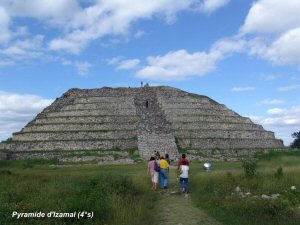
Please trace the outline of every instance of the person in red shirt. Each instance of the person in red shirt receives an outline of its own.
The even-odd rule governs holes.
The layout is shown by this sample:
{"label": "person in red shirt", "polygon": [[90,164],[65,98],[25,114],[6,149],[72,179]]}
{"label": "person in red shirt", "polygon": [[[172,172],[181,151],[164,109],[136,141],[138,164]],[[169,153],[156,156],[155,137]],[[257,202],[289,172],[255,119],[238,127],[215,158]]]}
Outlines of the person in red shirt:
{"label": "person in red shirt", "polygon": [[181,165],[183,165],[183,161],[184,161],[187,163],[184,165],[189,166],[189,160],[187,159],[185,154],[182,154],[182,156],[179,161],[178,163],[178,167],[177,170],[179,171]]}

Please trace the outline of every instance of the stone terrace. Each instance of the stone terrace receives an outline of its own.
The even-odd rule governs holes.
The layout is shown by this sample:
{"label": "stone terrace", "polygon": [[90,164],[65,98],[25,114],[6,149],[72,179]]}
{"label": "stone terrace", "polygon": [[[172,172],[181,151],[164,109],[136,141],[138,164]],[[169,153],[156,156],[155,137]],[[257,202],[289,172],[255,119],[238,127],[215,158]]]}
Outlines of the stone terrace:
{"label": "stone terrace", "polygon": [[19,132],[13,134],[13,138],[11,142],[0,144],[0,148],[8,151],[8,158],[14,159],[27,158],[58,158],[65,161],[82,161],[95,160],[99,162],[113,161],[130,162],[138,153],[143,159],[148,159],[155,150],[165,153],[169,153],[172,159],[177,159],[180,152],[186,152],[195,158],[208,157],[227,159],[270,149],[279,149],[283,147],[282,141],[275,139],[273,132],[265,131],[262,126],[253,123],[250,119],[239,115],[226,107],[205,96],[192,94],[170,87],[144,87],[142,88],[106,88],[85,90],[77,89],[71,89],[39,114]]}

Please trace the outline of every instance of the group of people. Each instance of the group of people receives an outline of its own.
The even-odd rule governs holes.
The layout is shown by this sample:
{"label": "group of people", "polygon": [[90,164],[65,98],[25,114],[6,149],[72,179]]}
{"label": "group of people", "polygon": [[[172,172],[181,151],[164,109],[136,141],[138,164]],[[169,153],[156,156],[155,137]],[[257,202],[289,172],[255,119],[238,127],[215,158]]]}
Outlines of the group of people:
{"label": "group of people", "polygon": [[[169,156],[168,154],[162,155],[158,153],[160,152],[155,152],[154,156],[151,157],[148,163],[148,173],[151,177],[152,185],[152,190],[156,190],[159,182],[159,184],[161,189],[166,189],[168,188],[168,184],[170,165],[170,161]],[[182,155],[178,162],[177,171],[177,175],[179,179],[182,190],[185,193],[189,193],[188,183],[189,171],[189,160],[187,159],[185,154],[182,154]]]}

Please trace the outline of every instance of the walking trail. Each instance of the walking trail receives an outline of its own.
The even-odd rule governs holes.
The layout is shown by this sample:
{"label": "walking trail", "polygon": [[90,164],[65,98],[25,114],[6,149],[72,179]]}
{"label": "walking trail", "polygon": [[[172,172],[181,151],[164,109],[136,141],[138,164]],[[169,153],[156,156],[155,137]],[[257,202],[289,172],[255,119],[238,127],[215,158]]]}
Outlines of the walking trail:
{"label": "walking trail", "polygon": [[156,206],[157,208],[157,214],[154,216],[158,219],[155,224],[160,225],[221,225],[221,223],[215,220],[193,204],[190,195],[188,196],[182,193],[179,185],[179,181],[176,180],[176,170],[173,166],[170,171],[169,178],[169,189],[160,191],[159,190],[160,194],[159,199]]}

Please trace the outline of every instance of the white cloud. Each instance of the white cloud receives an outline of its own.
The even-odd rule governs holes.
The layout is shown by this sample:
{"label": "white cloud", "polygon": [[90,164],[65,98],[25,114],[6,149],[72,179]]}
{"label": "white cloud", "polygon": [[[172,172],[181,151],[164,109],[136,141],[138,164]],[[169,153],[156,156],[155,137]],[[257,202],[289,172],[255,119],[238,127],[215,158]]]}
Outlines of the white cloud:
{"label": "white cloud", "polygon": [[65,50],[75,54],[77,54],[83,50],[90,42],[106,35],[123,35],[127,33],[131,24],[138,19],[151,19],[153,16],[158,15],[163,16],[167,22],[171,22],[175,19],[177,12],[184,10],[190,9],[193,5],[197,3],[197,0],[182,0],[180,1],[164,0],[144,1],[136,0],[125,1],[117,0],[105,0],[96,2],[96,4],[90,6],[74,14],[73,19],[65,25],[70,29],[64,36],[53,39],[50,43],[50,48],[54,50]]}
{"label": "white cloud", "polygon": [[11,32],[9,30],[10,18],[7,12],[4,8],[0,6],[0,44],[3,43],[5,43],[9,41],[11,34]]}
{"label": "white cloud", "polygon": [[117,68],[119,70],[124,70],[133,69],[137,67],[139,65],[140,61],[139,59],[127,59],[129,60],[124,60],[119,62]]}
{"label": "white cloud", "polygon": [[280,92],[286,92],[295,90],[300,88],[300,84],[293,84],[291,85],[278,88],[276,89]]}
{"label": "white cloud", "polygon": [[267,46],[267,50],[263,53],[263,57],[264,57],[277,64],[281,64],[298,65],[300,66],[300,27],[296,28],[288,31],[284,33],[269,46]]}
{"label": "white cloud", "polygon": [[214,70],[216,62],[222,57],[218,54],[213,54],[202,52],[189,53],[183,49],[174,52],[170,52],[163,56],[149,57],[147,59],[149,65],[145,67],[137,72],[137,77],[145,79],[160,80],[180,80],[185,79],[191,76],[201,76],[205,74]]}
{"label": "white cloud", "polygon": [[86,61],[83,62],[79,61],[75,61],[75,62],[70,60],[63,57],[57,57],[53,59],[55,60],[54,61],[60,62],[62,66],[70,66],[75,67],[75,68],[80,76],[84,76],[88,74],[90,69],[91,66],[93,65]]}
{"label": "white cloud", "polygon": [[50,0],[21,0],[23,1],[15,0],[2,0],[0,4],[9,12],[11,16],[16,17],[30,17],[34,18],[56,25],[65,26],[66,22],[72,18],[74,14],[79,12],[81,9],[77,1],[75,0],[54,0],[56,1]]}
{"label": "white cloud", "polygon": [[51,104],[53,100],[41,98],[40,96],[25,94],[10,93],[8,92],[0,91],[0,140],[3,140],[11,136],[11,133],[18,131],[30,120],[34,118],[34,116],[44,108]]}
{"label": "white cloud", "polygon": [[245,92],[257,90],[256,89],[255,87],[234,87],[230,90],[233,92],[239,93],[240,92]]}
{"label": "white cloud", "polygon": [[[23,36],[30,35],[29,30],[31,27],[22,26],[9,28],[16,18],[28,18],[33,19],[50,29],[56,29],[58,36],[50,37],[50,40],[46,45],[50,50],[63,50],[77,55],[93,41],[105,36],[110,35],[119,43],[120,41],[119,37],[133,37],[138,38],[144,35],[144,31],[138,30],[132,35],[128,35],[131,30],[131,25],[138,20],[147,20],[155,17],[162,18],[168,23],[173,23],[176,19],[178,13],[185,10],[193,10],[202,5],[205,12],[212,12],[227,4],[230,0],[154,0],[150,1],[130,0],[126,1],[122,0],[112,0],[88,1],[83,4],[78,0],[59,0],[55,1],[49,0],[2,0],[0,3],[0,44],[5,43],[13,38],[19,38],[19,40],[15,40],[7,45],[0,52],[11,57],[22,59],[26,56],[25,52],[29,52],[28,57],[35,58],[48,49],[44,49],[36,52],[37,48],[21,48],[20,43],[31,40],[36,42],[35,38],[29,38],[22,40]],[[45,37],[48,42],[49,38]]]}
{"label": "white cloud", "polygon": [[262,101],[257,104],[259,105],[277,105],[284,104],[285,102],[285,100],[277,99],[266,99],[262,100]]}
{"label": "white cloud", "polygon": [[67,65],[72,65],[73,63],[71,61],[64,58],[62,58],[61,61],[62,65],[69,66]]}
{"label": "white cloud", "polygon": [[220,8],[225,6],[226,5],[231,1],[229,0],[203,0],[203,1],[200,6],[200,10],[205,11],[203,12],[209,13],[213,12]]}
{"label": "white cloud", "polygon": [[0,49],[0,53],[8,57],[20,60],[23,59],[35,58],[40,57],[43,53],[43,44],[44,36],[40,35],[36,35],[31,39],[19,40],[15,42],[8,47],[1,50]]}
{"label": "white cloud", "polygon": [[271,108],[273,109],[269,109],[267,112],[268,115],[284,115],[288,113],[288,110],[279,108]]}
{"label": "white cloud", "polygon": [[79,75],[84,76],[88,74],[89,72],[89,70],[92,65],[89,63],[85,61],[86,62],[82,62],[76,61],[75,64],[76,69],[77,67],[78,73]]}
{"label": "white cloud", "polygon": [[7,66],[14,65],[14,61],[10,60],[2,60],[4,61],[0,61],[0,67],[1,67]]}
{"label": "white cloud", "polygon": [[163,56],[150,56],[147,58],[148,66],[146,66],[137,72],[136,75],[138,78],[156,80],[182,80],[194,76],[202,76],[214,70],[217,63],[225,57],[235,52],[239,52],[243,50],[245,42],[242,40],[237,40],[234,38],[230,39],[223,39],[216,42],[211,48],[209,52],[200,52],[190,53],[183,49],[169,52]]}
{"label": "white cloud", "polygon": [[26,94],[9,93],[9,92],[0,91],[0,109],[3,113],[3,110],[8,111],[6,112],[10,111],[18,113],[30,113],[35,112],[47,106],[52,103],[53,100],[45,99],[39,96]]}
{"label": "white cloud", "polygon": [[[122,0],[113,0],[89,1],[81,5],[79,0],[58,0],[54,1],[50,0],[2,0],[0,3],[0,43],[5,43],[10,39],[12,31],[8,26],[13,23],[15,18],[32,18],[51,27],[60,31],[60,36],[55,37],[49,42],[48,47],[53,50],[64,50],[78,55],[90,42],[107,35],[117,36],[126,35],[130,32],[131,25],[138,20],[145,19],[151,19],[154,17],[164,18],[167,23],[175,22],[177,13],[186,10],[192,10],[198,7],[201,2],[200,0],[154,0],[150,1],[130,0],[126,1]],[[224,4],[217,3],[221,0],[210,0],[206,2],[218,2],[216,3],[206,3],[210,8],[214,10]],[[27,33],[23,30],[17,27],[13,27],[16,36]],[[133,36],[140,37],[145,33],[139,29]]]}
{"label": "white cloud", "polygon": [[284,1],[280,0],[257,0],[250,9],[244,24],[240,31],[243,33],[264,33],[262,34],[271,33],[279,33],[284,32],[288,30],[296,28],[300,26],[300,16],[299,11],[300,5],[300,1],[296,0],[288,0]]}
{"label": "white cloud", "polygon": [[116,57],[109,59],[106,60],[108,65],[115,65],[119,63],[123,58],[122,56],[117,56],[119,57]]}
{"label": "white cloud", "polygon": [[[253,116],[249,116],[254,122],[263,125],[265,129],[274,131],[277,138],[280,138],[284,140],[285,145],[289,145],[292,141],[292,139],[291,134],[294,132],[299,130],[300,124],[300,106],[294,106],[288,109],[271,109],[266,112],[274,112],[268,115],[270,116],[263,117]],[[274,113],[277,111],[279,113]]]}
{"label": "white cloud", "polygon": [[138,30],[134,35],[135,38],[139,38],[145,35],[145,32],[142,30]]}
{"label": "white cloud", "polygon": [[277,0],[260,0],[255,2],[251,8],[243,25],[240,30],[240,35],[246,37],[248,34],[250,38],[248,45],[250,54],[256,55],[275,64],[282,65],[292,65],[300,67],[300,16],[299,11],[300,5],[300,1],[296,0],[289,0],[285,1]]}

